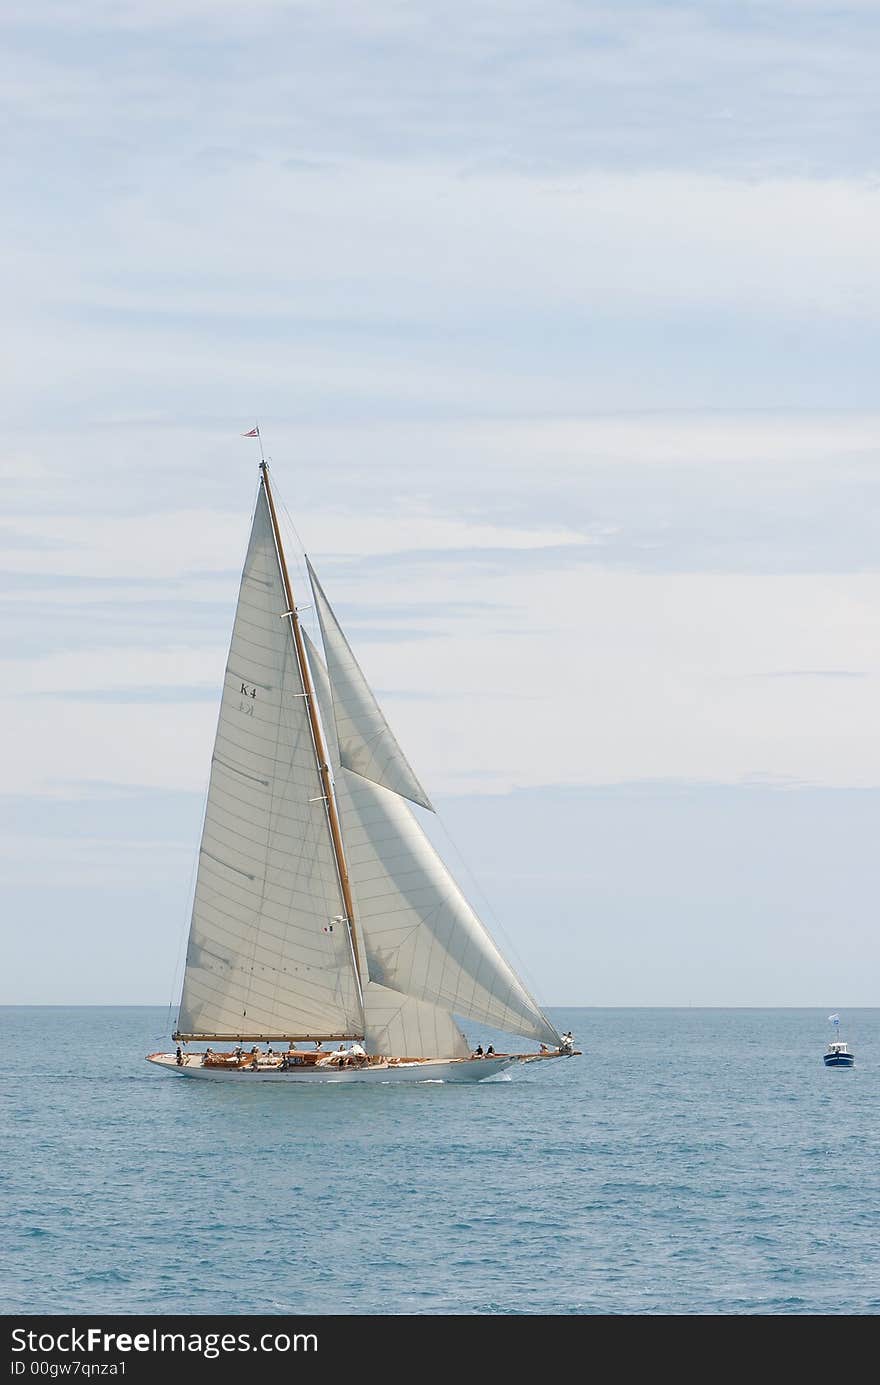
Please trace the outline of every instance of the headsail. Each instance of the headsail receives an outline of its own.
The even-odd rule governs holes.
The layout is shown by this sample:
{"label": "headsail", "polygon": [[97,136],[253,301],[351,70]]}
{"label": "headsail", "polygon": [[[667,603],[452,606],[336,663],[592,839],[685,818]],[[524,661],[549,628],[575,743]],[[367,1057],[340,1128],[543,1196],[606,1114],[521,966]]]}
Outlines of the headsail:
{"label": "headsail", "polygon": [[178,1027],[181,1037],[295,1038],[363,1036],[364,1019],[339,880],[303,688],[265,488],[261,484],[239,594],[212,762]]}
{"label": "headsail", "polygon": [[[401,797],[343,768],[337,768],[335,786],[346,846],[346,860],[356,906],[357,927],[364,946],[369,982],[424,1004],[514,1033],[558,1045],[560,1036],[510,968]],[[307,640],[308,655],[325,729],[332,725],[328,674],[312,642]],[[338,767],[338,754],[333,734],[327,734],[330,753]],[[370,1024],[369,986],[365,993],[365,1010]]]}
{"label": "headsail", "polygon": [[356,660],[332,610],[312,566],[307,564],[320,624],[332,692],[333,710],[339,753],[339,763],[345,768],[432,811],[430,802],[396,740]]}
{"label": "headsail", "polygon": [[405,995],[368,980],[364,988],[364,1005],[366,1017],[365,1042],[368,1052],[392,1056],[423,1057],[467,1057],[470,1047],[448,1010]]}

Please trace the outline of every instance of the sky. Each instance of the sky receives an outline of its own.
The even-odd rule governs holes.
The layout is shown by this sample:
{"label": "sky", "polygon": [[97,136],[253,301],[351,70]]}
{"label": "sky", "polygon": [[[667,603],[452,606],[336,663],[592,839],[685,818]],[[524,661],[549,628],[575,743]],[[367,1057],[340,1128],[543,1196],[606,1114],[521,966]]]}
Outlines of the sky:
{"label": "sky", "polygon": [[667,3],[353,3],[11,0],[2,10],[2,405],[0,548],[2,1004],[176,1004],[220,686],[257,483],[258,449],[240,436],[259,420],[278,495],[296,590],[306,548],[405,752],[440,812],[424,824],[496,939],[544,1005],[874,1006],[880,960],[876,829],[880,816],[880,412],[875,391],[880,322],[877,5],[816,0]]}

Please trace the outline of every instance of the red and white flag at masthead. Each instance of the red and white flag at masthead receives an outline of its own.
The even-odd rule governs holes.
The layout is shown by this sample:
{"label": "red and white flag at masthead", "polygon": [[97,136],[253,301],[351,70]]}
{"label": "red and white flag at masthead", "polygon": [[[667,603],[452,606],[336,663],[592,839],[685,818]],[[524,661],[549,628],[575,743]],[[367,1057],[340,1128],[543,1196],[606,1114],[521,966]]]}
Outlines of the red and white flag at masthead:
{"label": "red and white flag at masthead", "polygon": [[242,437],[249,438],[254,438],[259,437],[259,430],[258,426],[248,432],[241,434]]}

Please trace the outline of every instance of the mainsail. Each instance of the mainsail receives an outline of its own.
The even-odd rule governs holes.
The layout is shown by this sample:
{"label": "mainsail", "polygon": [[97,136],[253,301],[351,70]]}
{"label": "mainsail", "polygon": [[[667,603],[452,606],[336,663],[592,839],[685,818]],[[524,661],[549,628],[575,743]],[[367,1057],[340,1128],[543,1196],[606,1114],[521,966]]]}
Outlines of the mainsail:
{"label": "mainsail", "polygon": [[364,1036],[364,1021],[359,983],[317,757],[265,485],[261,484],[239,593],[213,755],[178,1025],[178,1038],[327,1038]]}
{"label": "mainsail", "polygon": [[[364,945],[368,982],[363,996],[368,1028],[371,1020],[371,987],[378,986],[384,994],[395,993],[450,1018],[453,1014],[556,1045],[560,1042],[559,1034],[523,986],[464,897],[401,796],[344,767],[332,728],[353,721],[347,700],[352,682],[346,677],[337,687],[311,641],[307,641],[307,651],[335,774],[335,786],[359,933]],[[322,629],[339,629],[323,593]],[[425,1042],[433,1041],[426,1023]],[[313,577],[316,594],[321,589]]]}

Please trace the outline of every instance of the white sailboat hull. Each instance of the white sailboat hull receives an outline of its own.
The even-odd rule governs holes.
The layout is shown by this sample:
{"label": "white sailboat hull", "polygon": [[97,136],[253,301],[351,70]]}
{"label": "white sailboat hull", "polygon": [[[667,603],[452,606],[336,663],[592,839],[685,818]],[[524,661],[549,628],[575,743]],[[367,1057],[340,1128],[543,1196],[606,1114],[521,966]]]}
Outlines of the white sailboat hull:
{"label": "white sailboat hull", "polygon": [[175,1054],[156,1053],[146,1056],[148,1061],[177,1076],[249,1084],[260,1080],[275,1083],[317,1083],[334,1084],[356,1082],[384,1083],[415,1082],[479,1082],[495,1076],[520,1061],[529,1061],[539,1055],[503,1055],[473,1059],[427,1059],[410,1062],[380,1063],[362,1067],[343,1068],[314,1066],[284,1069],[268,1067],[246,1068],[204,1067],[200,1054],[186,1055],[182,1063],[178,1063]]}

